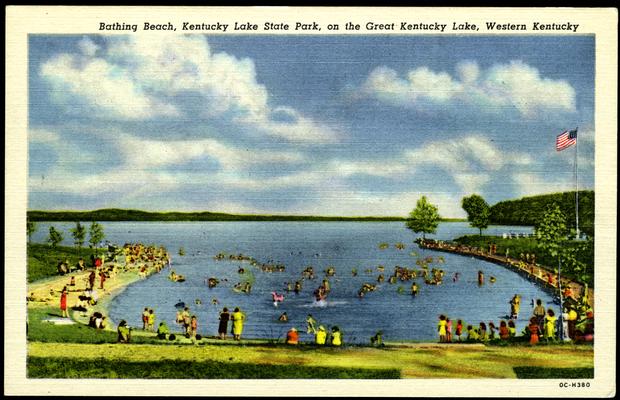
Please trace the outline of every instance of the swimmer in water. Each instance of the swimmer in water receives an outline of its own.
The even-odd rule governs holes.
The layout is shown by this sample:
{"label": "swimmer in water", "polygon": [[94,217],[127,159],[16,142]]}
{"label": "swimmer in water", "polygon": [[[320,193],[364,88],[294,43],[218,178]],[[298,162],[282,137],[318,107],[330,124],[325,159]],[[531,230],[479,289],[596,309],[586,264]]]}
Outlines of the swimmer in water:
{"label": "swimmer in water", "polygon": [[202,301],[200,299],[196,299],[195,302],[196,305],[201,305],[202,303]]}
{"label": "swimmer in water", "polygon": [[218,305],[219,303],[219,302],[217,298],[213,298],[211,301],[211,304],[214,305]]}

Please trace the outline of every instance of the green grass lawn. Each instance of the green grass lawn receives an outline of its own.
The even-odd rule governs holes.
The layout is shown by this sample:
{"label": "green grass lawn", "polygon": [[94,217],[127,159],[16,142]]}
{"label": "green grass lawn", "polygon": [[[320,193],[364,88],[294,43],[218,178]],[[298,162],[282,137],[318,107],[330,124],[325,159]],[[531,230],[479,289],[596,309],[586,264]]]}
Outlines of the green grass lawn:
{"label": "green grass lawn", "polygon": [[152,361],[148,362],[101,359],[77,359],[28,357],[28,378],[105,378],[200,379],[290,379],[294,378],[315,379],[396,379],[401,377],[398,369],[376,369],[321,367],[297,365],[277,365],[245,363],[241,362],[205,361]]}
{"label": "green grass lawn", "polygon": [[76,265],[80,257],[84,258],[86,265],[89,266],[89,258],[95,251],[89,248],[82,248],[79,256],[76,248],[70,247],[58,246],[55,248],[45,244],[28,244],[27,249],[27,278],[28,282],[33,282],[41,279],[58,276],[57,267],[59,261],[68,259],[71,267]]}

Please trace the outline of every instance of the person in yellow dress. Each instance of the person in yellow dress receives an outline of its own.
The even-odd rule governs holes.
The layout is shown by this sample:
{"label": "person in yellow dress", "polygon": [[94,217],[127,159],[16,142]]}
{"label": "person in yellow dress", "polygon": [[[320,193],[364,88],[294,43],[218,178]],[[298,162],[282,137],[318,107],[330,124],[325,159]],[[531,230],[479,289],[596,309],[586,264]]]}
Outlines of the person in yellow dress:
{"label": "person in yellow dress", "polygon": [[245,318],[245,316],[240,310],[238,307],[236,307],[231,317],[233,321],[233,335],[235,340],[239,341],[243,330],[243,326]]}
{"label": "person in yellow dress", "polygon": [[332,346],[341,346],[342,344],[342,335],[338,327],[334,326],[333,328],[332,326],[331,342]]}
{"label": "person in yellow dress", "polygon": [[555,340],[555,326],[557,318],[554,313],[553,309],[548,309],[547,311],[547,315],[545,318],[545,325],[544,329],[545,337],[548,340]]}
{"label": "person in yellow dress", "polygon": [[321,325],[318,329],[315,334],[315,343],[319,345],[325,345],[327,337],[327,333],[325,327]]}
{"label": "person in yellow dress", "polygon": [[447,341],[447,323],[446,316],[444,315],[440,315],[439,320],[438,326],[439,340],[440,343],[443,343]]}

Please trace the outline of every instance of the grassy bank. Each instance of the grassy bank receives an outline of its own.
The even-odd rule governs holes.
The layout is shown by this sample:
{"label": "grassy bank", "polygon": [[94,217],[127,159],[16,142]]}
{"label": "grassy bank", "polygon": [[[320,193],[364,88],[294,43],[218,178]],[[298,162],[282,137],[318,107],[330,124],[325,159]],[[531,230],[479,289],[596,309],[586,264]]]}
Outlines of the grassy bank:
{"label": "grassy bank", "polygon": [[33,243],[27,245],[27,276],[28,282],[33,282],[42,279],[54,276],[58,276],[57,266],[59,261],[67,259],[71,268],[76,265],[80,257],[84,258],[87,265],[89,264],[89,257],[96,252],[94,249],[86,248],[82,248],[79,256],[76,248],[70,247],[58,246],[54,248],[45,244],[37,244]]}
{"label": "grassy bank", "polygon": [[178,361],[132,362],[121,360],[109,360],[104,358],[96,360],[80,359],[54,358],[28,357],[28,378],[93,378],[104,379],[108,378],[165,379],[293,379],[396,379],[401,377],[398,369],[375,369],[320,367],[289,365],[254,364],[239,362],[205,361]]}
{"label": "grassy bank", "polygon": [[[501,255],[505,255],[507,248],[509,251],[509,256],[518,258],[520,254],[535,254],[537,264],[548,266],[552,268],[557,267],[557,259],[538,247],[536,238],[511,238],[511,239],[494,236],[466,235],[453,240],[461,244],[473,247],[477,247],[488,250],[490,244],[495,244],[497,247],[497,254]],[[581,274],[575,274],[567,268],[562,270],[563,276],[580,283],[588,283],[589,287],[593,287],[594,281],[594,241],[588,241],[586,250],[582,252],[577,252],[577,259],[587,265],[586,279],[581,279]],[[575,246],[574,242],[568,245]]]}
{"label": "grassy bank", "polygon": [[75,344],[30,342],[28,346],[28,376],[65,378],[76,377],[112,377],[127,378],[146,377],[205,378],[232,377],[249,378],[421,378],[516,378],[534,374],[539,378],[553,377],[563,372],[554,369],[560,366],[580,372],[579,378],[589,377],[593,366],[593,346],[568,345],[558,346],[514,346],[502,347],[478,345],[449,345],[427,344],[379,348],[357,347],[335,348],[258,344],[250,346],[230,342],[226,345],[189,345],[157,346],[145,344]]}

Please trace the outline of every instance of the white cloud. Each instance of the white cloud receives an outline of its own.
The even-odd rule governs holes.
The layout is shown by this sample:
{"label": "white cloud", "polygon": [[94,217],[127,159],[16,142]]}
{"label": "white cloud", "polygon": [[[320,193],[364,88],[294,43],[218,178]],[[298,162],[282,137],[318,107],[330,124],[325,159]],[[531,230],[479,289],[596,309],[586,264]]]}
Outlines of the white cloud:
{"label": "white cloud", "polygon": [[99,58],[84,60],[70,54],[65,54],[55,57],[41,66],[41,74],[52,86],[54,91],[53,95],[59,97],[60,101],[68,105],[75,112],[90,113],[91,109],[81,108],[71,101],[71,97],[76,96],[82,99],[96,111],[102,111],[114,117],[130,120],[138,120],[152,117],[156,115],[178,115],[176,108],[170,105],[164,104],[146,94],[127,72]]}
{"label": "white cloud", "polygon": [[53,144],[58,143],[60,139],[59,135],[55,132],[46,129],[32,128],[28,130],[28,138],[29,142],[36,143],[40,143]]}
{"label": "white cloud", "polygon": [[86,37],[85,37],[78,42],[78,46],[82,53],[87,56],[93,57],[99,49],[99,46],[90,39]]}
{"label": "white cloud", "polygon": [[[56,95],[62,97],[59,101],[75,111],[90,112],[93,117],[109,117],[124,120],[144,120],[164,116],[183,116],[184,103],[191,102],[201,107],[203,117],[211,118],[216,117],[228,118],[242,127],[268,135],[300,143],[331,143],[337,141],[340,134],[337,129],[316,121],[285,105],[270,105],[268,89],[258,82],[254,62],[248,58],[239,58],[223,52],[213,53],[204,36],[183,36],[154,34],[128,37],[113,37],[105,51],[97,48],[96,44],[86,38],[79,42],[80,54],[59,54],[42,65],[41,74],[53,87]],[[73,97],[84,102],[94,110],[80,110]],[[272,118],[283,111],[290,117],[285,122]]]}
{"label": "white cloud", "polygon": [[574,183],[571,182],[570,178],[567,180],[557,176],[553,179],[545,179],[537,173],[523,173],[520,172],[512,174],[512,180],[517,186],[517,193],[516,197],[538,195],[546,193],[554,193],[574,190]]}
{"label": "white cloud", "polygon": [[379,67],[372,71],[360,89],[360,95],[374,97],[385,102],[401,106],[410,107],[426,103],[437,104],[450,104],[454,106],[470,105],[489,113],[500,112],[503,108],[510,107],[516,109],[522,116],[530,118],[552,111],[576,112],[576,94],[574,89],[567,81],[550,79],[541,76],[538,70],[520,61],[513,61],[507,64],[495,65],[483,72],[474,61],[466,61],[456,65],[457,77],[455,78],[445,72],[435,72],[426,67],[417,68],[408,72],[407,79],[400,78],[397,72],[385,66]]}
{"label": "white cloud", "polygon": [[463,209],[454,205],[459,205],[462,194],[458,193],[452,194],[437,192],[418,192],[414,191],[408,192],[372,192],[341,189],[343,190],[329,190],[321,192],[319,196],[311,198],[305,204],[289,210],[297,214],[306,215],[373,216],[407,216],[410,211],[415,208],[416,201],[424,194],[430,202],[438,207],[440,215],[444,217],[464,217]]}
{"label": "white cloud", "polygon": [[206,157],[215,161],[226,170],[237,169],[243,170],[257,165],[274,164],[282,163],[286,164],[297,163],[304,161],[304,157],[302,153],[295,151],[273,151],[253,149],[243,149],[228,145],[214,139],[186,140],[153,140],[122,134],[118,141],[119,149],[123,154],[127,165],[133,168],[145,168],[160,166],[174,166],[189,161]]}

